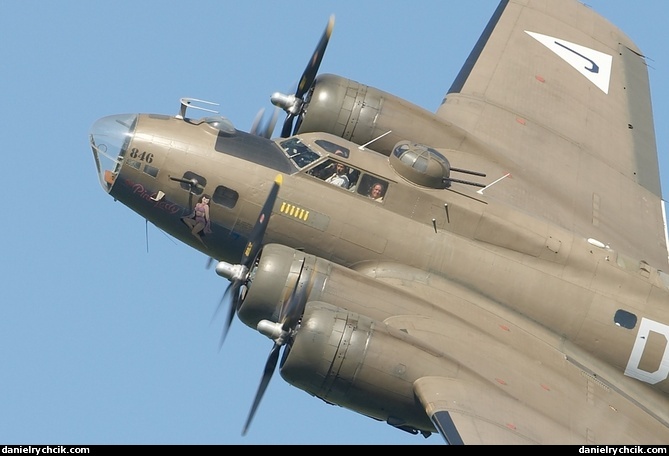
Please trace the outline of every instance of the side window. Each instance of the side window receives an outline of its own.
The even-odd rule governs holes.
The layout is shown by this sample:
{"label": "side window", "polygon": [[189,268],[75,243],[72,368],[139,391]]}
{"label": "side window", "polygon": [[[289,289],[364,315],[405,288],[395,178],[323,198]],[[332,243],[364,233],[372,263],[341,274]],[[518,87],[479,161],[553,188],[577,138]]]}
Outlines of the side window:
{"label": "side window", "polygon": [[212,198],[213,202],[221,205],[228,208],[234,208],[238,200],[239,194],[235,190],[228,188],[224,186],[218,186],[214,191]]}
{"label": "side window", "polygon": [[388,186],[388,182],[377,177],[364,173],[360,179],[360,182],[357,188],[357,193],[370,198],[378,202],[382,202],[385,196]]}
{"label": "side window", "polygon": [[158,168],[146,164],[144,167],[144,172],[149,175],[155,178],[156,176],[157,178],[158,170],[159,172]]}
{"label": "side window", "polygon": [[616,311],[614,317],[614,321],[616,325],[629,329],[633,329],[636,325],[637,321],[637,316],[625,310],[620,309]]}

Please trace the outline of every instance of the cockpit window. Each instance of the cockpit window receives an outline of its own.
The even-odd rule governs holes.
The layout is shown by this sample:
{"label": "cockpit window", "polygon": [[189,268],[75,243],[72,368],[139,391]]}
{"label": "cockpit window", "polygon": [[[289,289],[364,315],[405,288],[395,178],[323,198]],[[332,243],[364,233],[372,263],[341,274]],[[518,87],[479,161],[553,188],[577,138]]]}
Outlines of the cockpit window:
{"label": "cockpit window", "polygon": [[349,149],[336,144],[326,140],[317,140],[314,142],[328,152],[337,155],[343,156],[344,158],[348,158],[350,153]]}
{"label": "cockpit window", "polygon": [[360,180],[356,190],[359,194],[370,198],[378,202],[382,202],[385,196],[386,191],[388,187],[388,182],[384,180],[368,174],[363,174]]}
{"label": "cockpit window", "polygon": [[327,182],[349,190],[355,187],[359,174],[358,170],[341,162],[329,159],[311,168],[307,173]]}
{"label": "cockpit window", "polygon": [[389,183],[387,180],[378,177],[367,173],[340,161],[328,159],[306,171],[306,173],[324,181],[328,183],[371,199],[377,202],[383,202]]}
{"label": "cockpit window", "polygon": [[288,157],[299,169],[303,168],[319,158],[321,158],[319,154],[311,149],[298,138],[290,138],[280,143],[281,146]]}

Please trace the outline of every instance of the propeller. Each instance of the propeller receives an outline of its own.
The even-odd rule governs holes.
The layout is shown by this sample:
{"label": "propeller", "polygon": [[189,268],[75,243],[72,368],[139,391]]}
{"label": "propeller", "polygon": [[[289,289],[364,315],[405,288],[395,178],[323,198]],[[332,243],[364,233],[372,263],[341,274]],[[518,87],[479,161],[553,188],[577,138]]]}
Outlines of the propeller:
{"label": "propeller", "polygon": [[261,108],[254,119],[251,129],[250,128],[249,133],[254,134],[258,134],[258,128],[263,117],[264,116],[265,108]]}
{"label": "propeller", "polygon": [[313,54],[302,75],[297,87],[296,93],[291,95],[286,95],[279,92],[272,94],[271,99],[272,104],[284,110],[287,114],[281,133],[281,137],[287,137],[293,134],[293,122],[295,117],[299,117],[303,113],[304,97],[313,85],[315,79],[334,26],[334,15],[331,15],[325,30]]}
{"label": "propeller", "polygon": [[233,264],[221,261],[217,264],[215,269],[217,274],[228,279],[230,282],[218,306],[217,311],[226,302],[230,302],[229,309],[220,343],[220,346],[222,346],[235,314],[241,304],[243,288],[247,285],[249,277],[249,271],[251,270],[262,245],[262,241],[282,182],[282,176],[278,175],[261,210],[257,220],[251,231],[247,244],[239,264]]}
{"label": "propeller", "polygon": [[261,108],[257,114],[255,118],[249,133],[260,136],[268,139],[272,136],[275,126],[277,122],[280,109],[276,106],[268,122],[263,124],[262,122],[264,117],[265,108]]}
{"label": "propeller", "polygon": [[306,304],[308,278],[302,281],[302,275],[305,265],[305,260],[303,260],[300,269],[295,285],[289,297],[283,304],[280,313],[278,322],[274,322],[267,320],[261,320],[257,326],[258,331],[274,341],[273,345],[268,357],[259,386],[250,411],[243,429],[242,435],[246,434],[260,402],[275,370],[279,357],[281,347],[287,344],[296,333]]}

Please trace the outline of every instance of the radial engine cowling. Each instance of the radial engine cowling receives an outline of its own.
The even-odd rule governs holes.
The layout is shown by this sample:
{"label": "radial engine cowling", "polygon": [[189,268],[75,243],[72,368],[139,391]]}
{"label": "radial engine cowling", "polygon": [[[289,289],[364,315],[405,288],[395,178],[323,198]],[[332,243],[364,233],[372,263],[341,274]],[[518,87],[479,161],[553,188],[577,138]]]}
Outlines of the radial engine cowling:
{"label": "radial engine cowling", "polygon": [[[427,315],[433,311],[433,306],[400,289],[395,289],[377,280],[332,262],[280,244],[268,244],[261,249],[259,261],[249,274],[252,278],[238,310],[238,316],[243,323],[255,330],[260,320],[277,321],[283,304],[297,285],[307,287],[307,301],[321,301],[346,309],[359,309],[361,305],[365,307],[367,316],[382,321],[390,316],[421,313]],[[399,274],[401,266],[397,265]]]}
{"label": "radial engine cowling", "polygon": [[271,322],[278,322],[283,304],[295,289],[304,289],[304,311],[300,322],[290,334],[280,366],[281,376],[289,383],[329,403],[336,404],[412,432],[434,432],[433,427],[423,408],[414,395],[413,384],[419,378],[427,376],[457,377],[460,366],[445,353],[430,344],[384,322],[388,318],[398,315],[429,315],[435,307],[402,290],[321,258],[277,244],[268,244],[262,249],[258,263],[251,273],[253,278],[238,310],[238,317],[249,327],[272,326]]}
{"label": "radial engine cowling", "polygon": [[464,133],[427,110],[386,92],[331,74],[317,76],[312,90],[305,102],[304,113],[298,121],[297,133],[314,132],[328,132],[361,145],[376,140],[368,147],[389,156],[394,145],[402,140],[419,141],[439,147],[453,148],[460,144]]}
{"label": "radial engine cowling", "polygon": [[418,378],[431,375],[452,376],[457,374],[457,365],[442,354],[431,350],[420,341],[397,329],[362,315],[321,302],[313,301],[307,303],[300,328],[281,362],[280,375],[289,383],[329,403],[335,404],[415,433],[419,431],[431,433],[435,431],[424,409],[414,395],[413,384]]}

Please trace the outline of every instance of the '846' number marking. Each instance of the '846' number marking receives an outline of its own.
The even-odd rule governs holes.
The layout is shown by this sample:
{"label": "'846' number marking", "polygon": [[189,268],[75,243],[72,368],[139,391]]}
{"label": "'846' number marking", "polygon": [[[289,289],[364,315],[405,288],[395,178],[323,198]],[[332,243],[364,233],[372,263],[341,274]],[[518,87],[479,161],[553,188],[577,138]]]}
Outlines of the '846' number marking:
{"label": "'846' number marking", "polygon": [[136,148],[133,148],[130,153],[130,157],[147,163],[152,163],[153,159],[153,154],[145,151],[141,152]]}

